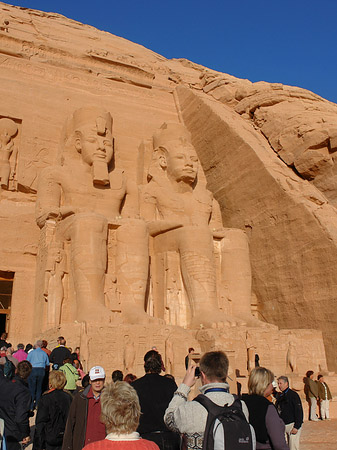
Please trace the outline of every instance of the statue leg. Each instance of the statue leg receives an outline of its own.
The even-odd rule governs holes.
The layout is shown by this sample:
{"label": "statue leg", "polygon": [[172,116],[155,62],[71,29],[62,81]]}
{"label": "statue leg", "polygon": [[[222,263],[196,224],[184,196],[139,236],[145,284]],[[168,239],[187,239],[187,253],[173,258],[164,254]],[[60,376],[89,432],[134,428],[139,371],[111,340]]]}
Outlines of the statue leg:
{"label": "statue leg", "polygon": [[250,264],[248,240],[246,233],[239,229],[227,229],[225,237],[221,240],[221,248],[222,252],[221,259],[221,267],[222,283],[226,286],[227,296],[232,302],[233,306],[233,314],[239,318],[245,320],[252,319],[251,308],[251,268]]}
{"label": "statue leg", "polygon": [[233,308],[233,313],[234,317],[250,326],[270,326],[251,315],[251,288],[252,280],[248,240],[246,233],[242,230],[238,229],[226,229],[226,233],[221,242],[222,255],[221,260],[221,269],[222,283],[225,288],[228,299],[232,302]]}
{"label": "statue leg", "polygon": [[104,286],[107,258],[107,221],[105,217],[94,214],[83,214],[74,215],[72,225],[70,230],[71,248],[71,262],[76,296],[77,308],[76,320],[80,321],[107,321],[110,317],[110,311],[105,307],[104,290]]}
{"label": "statue leg", "polygon": [[212,324],[223,321],[222,314],[219,309],[217,300],[216,289],[216,276],[214,259],[213,254],[213,244],[211,232],[208,227],[200,227],[184,226],[182,229],[175,230],[178,240],[181,263],[181,268],[183,280],[191,306],[192,312],[192,326],[199,326],[201,323],[205,326],[212,326]]}
{"label": "statue leg", "polygon": [[145,221],[134,219],[128,221],[118,228],[116,236],[117,242],[116,271],[117,269],[117,285],[120,293],[122,313],[124,320],[128,323],[150,322],[151,318],[145,311],[145,298],[148,280],[149,263],[148,244],[148,233]]}
{"label": "statue leg", "polygon": [[1,166],[0,167],[0,172],[1,186],[3,189],[7,189],[8,188],[8,184],[10,172],[10,166],[9,162],[2,162]]}

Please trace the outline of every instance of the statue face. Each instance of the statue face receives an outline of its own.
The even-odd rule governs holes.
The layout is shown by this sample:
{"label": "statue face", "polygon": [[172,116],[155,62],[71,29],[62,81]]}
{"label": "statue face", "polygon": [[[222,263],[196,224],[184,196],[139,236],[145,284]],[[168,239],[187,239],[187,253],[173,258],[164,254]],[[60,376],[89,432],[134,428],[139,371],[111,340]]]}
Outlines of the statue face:
{"label": "statue face", "polygon": [[6,130],[2,130],[4,131],[0,132],[0,142],[5,145],[8,144],[11,139],[11,137],[7,131]]}
{"label": "statue face", "polygon": [[183,181],[187,183],[193,183],[195,180],[198,172],[198,168],[199,160],[196,153],[194,148],[191,144],[187,143],[182,143],[178,142],[180,143],[169,147],[169,151],[166,157],[166,168],[168,177],[172,180],[177,181]]}
{"label": "statue face", "polygon": [[80,135],[76,139],[76,148],[82,155],[82,160],[91,166],[95,161],[105,162],[108,164],[111,160],[113,155],[112,134],[108,129],[104,135],[98,134],[95,125],[91,126],[87,126],[80,129]]}

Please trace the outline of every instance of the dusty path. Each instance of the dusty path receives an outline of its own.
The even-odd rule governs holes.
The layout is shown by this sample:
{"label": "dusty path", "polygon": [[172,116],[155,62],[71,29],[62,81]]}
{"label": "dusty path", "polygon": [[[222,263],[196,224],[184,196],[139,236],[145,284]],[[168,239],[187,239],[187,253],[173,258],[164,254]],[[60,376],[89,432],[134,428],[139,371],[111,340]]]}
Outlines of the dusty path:
{"label": "dusty path", "polygon": [[[308,421],[304,422],[300,443],[300,450],[337,450],[337,419],[333,419],[329,421],[308,422]],[[30,419],[31,428],[31,437],[34,433],[34,428],[35,418]],[[32,444],[26,447],[26,450],[32,450]]]}
{"label": "dusty path", "polygon": [[306,421],[303,425],[303,427],[300,444],[300,450],[337,450],[337,419],[333,419],[329,421],[322,421],[320,420],[317,422]]}

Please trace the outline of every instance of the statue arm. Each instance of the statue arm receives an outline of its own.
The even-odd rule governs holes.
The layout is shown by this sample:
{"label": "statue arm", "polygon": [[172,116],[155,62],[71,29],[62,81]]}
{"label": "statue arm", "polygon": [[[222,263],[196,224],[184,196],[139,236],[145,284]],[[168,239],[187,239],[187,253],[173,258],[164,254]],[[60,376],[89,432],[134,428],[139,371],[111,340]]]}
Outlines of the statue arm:
{"label": "statue arm", "polygon": [[177,228],[184,226],[182,223],[175,220],[167,220],[163,219],[159,220],[156,218],[157,204],[157,200],[154,192],[150,189],[146,187],[141,193],[140,210],[141,217],[147,222],[148,229],[151,236],[155,236],[161,233]]}
{"label": "statue arm", "polygon": [[60,183],[55,180],[55,174],[51,172],[49,168],[41,172],[38,182],[37,192],[36,213],[36,221],[40,228],[42,228],[48,219],[56,219],[60,217],[61,213],[60,209],[61,195],[61,187]]}
{"label": "statue arm", "polygon": [[139,194],[137,186],[135,182],[130,180],[126,180],[126,195],[124,205],[122,210],[122,214],[123,218],[134,218],[139,217]]}
{"label": "statue arm", "polygon": [[209,224],[214,238],[223,238],[225,235],[226,230],[223,226],[221,212],[219,203],[213,198],[212,199],[212,211]]}
{"label": "statue arm", "polygon": [[140,214],[143,219],[147,222],[149,222],[155,220],[156,216],[156,198],[155,196],[151,191],[148,185],[144,188],[140,188]]}
{"label": "statue arm", "polygon": [[16,165],[17,153],[17,148],[18,147],[14,146],[10,159],[10,164],[11,170],[10,177],[11,179],[14,178]]}

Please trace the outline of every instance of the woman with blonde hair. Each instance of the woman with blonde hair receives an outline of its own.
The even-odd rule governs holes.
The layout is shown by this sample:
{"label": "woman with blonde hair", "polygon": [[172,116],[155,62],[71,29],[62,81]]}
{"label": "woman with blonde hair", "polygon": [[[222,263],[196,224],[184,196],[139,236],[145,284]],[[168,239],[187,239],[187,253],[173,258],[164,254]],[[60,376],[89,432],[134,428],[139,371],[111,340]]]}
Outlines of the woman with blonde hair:
{"label": "woman with blonde hair", "polygon": [[88,450],[159,450],[158,446],[153,442],[141,438],[139,434],[136,430],[138,426],[141,412],[138,396],[134,388],[126,382],[117,381],[105,386],[100,398],[101,406],[101,421],[105,424],[107,435],[105,439],[88,444],[83,449]]}
{"label": "woman with blonde hair", "polygon": [[248,395],[243,395],[242,400],[246,403],[249,413],[249,421],[255,430],[256,438],[256,450],[290,450],[285,440],[285,426],[282,420],[279,416],[275,407],[267,398],[272,393],[273,389],[274,374],[269,370],[263,367],[256,367],[250,372],[248,383]]}
{"label": "woman with blonde hair", "polygon": [[33,446],[33,450],[61,450],[66,423],[72,398],[71,394],[63,390],[66,383],[66,376],[60,371],[53,370],[49,376],[49,390],[43,394],[39,402],[36,420],[36,425]]}

